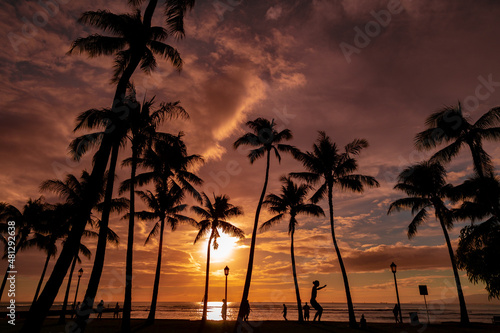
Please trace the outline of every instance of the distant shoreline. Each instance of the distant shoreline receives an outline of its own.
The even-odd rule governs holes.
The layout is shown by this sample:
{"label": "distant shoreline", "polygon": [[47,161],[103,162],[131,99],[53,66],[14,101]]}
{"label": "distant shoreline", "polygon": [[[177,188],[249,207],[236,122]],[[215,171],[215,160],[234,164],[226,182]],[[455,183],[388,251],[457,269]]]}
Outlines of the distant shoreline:
{"label": "distant shoreline", "polygon": [[[386,332],[400,333],[404,331],[411,333],[443,333],[451,331],[455,333],[491,332],[500,330],[500,325],[481,323],[472,323],[464,327],[457,322],[427,325],[423,324],[413,326],[409,324],[368,323],[366,330],[353,330],[348,328],[348,322],[308,322],[300,323],[296,321],[265,321],[257,322],[251,321],[246,324],[247,330],[243,329],[242,332],[268,333],[282,332],[293,333],[323,333],[327,331],[333,331],[338,333],[357,332]],[[197,332],[200,327],[201,321],[162,319],[157,319],[154,325],[144,326],[145,320],[141,319],[133,319],[130,324],[134,332],[154,333],[159,332]],[[94,319],[89,322],[87,331],[94,333],[108,333],[120,331],[121,319],[100,319]],[[212,321],[208,320],[205,325],[204,333],[224,333],[232,331],[235,321]],[[69,331],[71,321],[67,321],[67,325],[57,325],[58,319],[52,318],[46,320],[42,329],[41,333],[56,333]],[[4,333],[18,332],[22,326],[24,320],[19,320],[15,326],[9,325],[6,319],[0,319],[0,331]]]}

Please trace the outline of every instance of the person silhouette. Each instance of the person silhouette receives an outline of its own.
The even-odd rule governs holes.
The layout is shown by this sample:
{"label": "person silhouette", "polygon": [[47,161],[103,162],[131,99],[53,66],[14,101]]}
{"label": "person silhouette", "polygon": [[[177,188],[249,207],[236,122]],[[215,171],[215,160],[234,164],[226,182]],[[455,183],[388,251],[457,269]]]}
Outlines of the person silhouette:
{"label": "person silhouette", "polygon": [[313,319],[314,322],[318,317],[318,321],[320,321],[323,310],[321,306],[316,300],[317,295],[317,291],[322,289],[326,287],[326,285],[319,287],[319,282],[320,281],[317,280],[313,281],[313,287],[312,289],[310,303],[316,311],[316,313]]}
{"label": "person silhouette", "polygon": [[399,323],[399,316],[398,318],[399,312],[399,308],[398,304],[395,304],[394,308],[393,309],[393,313],[395,318],[395,322],[398,323]]}
{"label": "person silhouette", "polygon": [[364,318],[364,314],[362,314],[360,321],[360,327],[361,329],[365,329],[367,324],[366,321],[365,316]]}
{"label": "person silhouette", "polygon": [[304,315],[304,319],[305,321],[309,321],[310,315],[310,307],[307,303],[306,301],[304,307],[303,305]]}
{"label": "person silhouette", "polygon": [[222,299],[222,307],[221,311],[222,319],[225,321],[227,317],[227,303],[225,299]]}
{"label": "person silhouette", "polygon": [[114,313],[113,318],[119,318],[119,313],[120,309],[119,304],[117,301],[115,308],[114,309]]}
{"label": "person silhouette", "polygon": [[98,313],[97,318],[100,319],[102,318],[102,313],[104,309],[104,303],[102,299],[99,304],[98,304],[96,308],[96,312]]}
{"label": "person silhouette", "polygon": [[283,309],[282,314],[283,312],[283,317],[285,320],[286,321],[287,321],[287,317],[286,319],[287,313],[287,308],[285,304],[283,304]]}

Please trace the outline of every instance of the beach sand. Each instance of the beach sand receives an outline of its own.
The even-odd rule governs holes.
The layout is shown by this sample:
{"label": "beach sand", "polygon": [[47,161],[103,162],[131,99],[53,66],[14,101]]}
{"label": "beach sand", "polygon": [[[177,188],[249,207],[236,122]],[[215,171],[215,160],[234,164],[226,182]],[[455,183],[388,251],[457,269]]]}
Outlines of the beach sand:
{"label": "beach sand", "polygon": [[[294,321],[271,321],[253,322],[249,321],[244,328],[240,332],[271,333],[278,333],[282,332],[293,333],[356,332],[389,332],[400,333],[404,332],[411,333],[438,333],[451,332],[455,333],[464,332],[500,332],[500,325],[496,325],[483,323],[473,323],[464,327],[457,323],[446,323],[429,325],[423,324],[416,326],[412,326],[409,324],[398,325],[389,323],[368,323],[366,330],[357,329],[355,330],[349,329],[347,323],[341,322],[308,322],[301,324]],[[154,325],[150,326],[144,326],[144,320],[136,320],[132,320],[132,331],[144,333],[169,332],[198,332],[200,325],[200,321],[178,320],[156,320]],[[93,319],[88,325],[87,332],[94,333],[106,333],[119,332],[121,320],[111,319]],[[204,333],[222,333],[231,332],[235,321],[229,321],[224,324],[222,321],[207,321],[205,325]],[[45,322],[44,327],[41,332],[46,333],[56,333],[71,332],[68,325],[57,325],[57,319],[48,318]],[[0,332],[5,333],[18,332],[22,326],[23,320],[16,322],[16,327],[9,324],[3,318],[0,322]]]}

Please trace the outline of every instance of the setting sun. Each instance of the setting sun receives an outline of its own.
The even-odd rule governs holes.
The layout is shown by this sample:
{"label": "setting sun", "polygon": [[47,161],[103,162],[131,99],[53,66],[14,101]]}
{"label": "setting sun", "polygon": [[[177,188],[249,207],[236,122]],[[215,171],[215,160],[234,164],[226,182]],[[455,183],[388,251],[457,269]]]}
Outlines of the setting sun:
{"label": "setting sun", "polygon": [[[211,262],[214,263],[221,262],[228,259],[231,255],[237,245],[238,238],[230,236],[219,231],[220,236],[217,240],[218,246],[219,247],[215,250],[212,246],[210,256]],[[200,250],[205,256],[208,243],[208,237],[204,242]]]}

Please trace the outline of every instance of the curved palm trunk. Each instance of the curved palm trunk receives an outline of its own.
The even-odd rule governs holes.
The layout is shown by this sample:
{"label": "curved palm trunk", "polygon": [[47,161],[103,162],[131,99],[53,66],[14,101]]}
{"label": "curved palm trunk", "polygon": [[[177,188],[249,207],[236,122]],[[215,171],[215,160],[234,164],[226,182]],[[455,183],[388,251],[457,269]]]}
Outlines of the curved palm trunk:
{"label": "curved palm trunk", "polygon": [[121,330],[123,333],[130,332],[131,300],[132,302],[132,285],[133,263],[133,249],[135,217],[135,183],[137,164],[137,156],[138,154],[136,145],[132,143],[132,156],[130,186],[129,220],[127,245],[126,264],[125,289],[122,323]]}
{"label": "curved palm trunk", "polygon": [[251,282],[252,271],[253,267],[254,254],[256,241],[256,235],[258,227],[258,223],[261,209],[267,188],[269,175],[270,161],[270,150],[268,150],[267,153],[266,167],[265,180],[260,198],[258,204],[256,211],[253,229],[250,250],[248,266],[247,271],[244,288],[239,310],[236,325],[235,330],[238,324],[243,322],[243,304],[247,301]]}
{"label": "curved palm trunk", "polygon": [[50,259],[50,253],[49,253],[46,258],[43,270],[37,286],[37,288],[34,296],[33,303],[37,300],[43,281]]}
{"label": "curved palm trunk", "polygon": [[333,206],[333,199],[332,188],[331,184],[328,184],[328,196],[329,210],[331,229],[332,237],[335,249],[337,255],[343,278],[347,301],[349,318],[349,326],[352,328],[357,328],[357,324],[350,292],[349,284],[347,274],[345,268],[337,242],[335,235],[334,225]]}
{"label": "curved palm trunk", "polygon": [[465,300],[463,293],[456,263],[453,250],[451,244],[449,236],[445,226],[441,218],[440,219],[440,224],[442,228],[445,238],[451,262],[457,289],[459,302],[460,306],[460,310],[461,324],[465,324],[469,323],[468,313],[467,312]]}
{"label": "curved palm trunk", "polygon": [[64,324],[65,322],[65,317],[67,306],[69,295],[70,290],[71,286],[72,276],[76,265],[77,257],[75,256],[73,260],[68,279],[67,287],[66,289],[65,296],[58,324]]}
{"label": "curved palm trunk", "polygon": [[209,271],[210,263],[210,248],[214,233],[214,230],[212,230],[211,236],[210,236],[207,249],[207,257],[206,274],[205,289],[204,298],[203,311],[202,318],[202,322],[205,322],[207,318],[207,313],[208,293],[209,279],[209,275],[210,269]]}
{"label": "curved palm trunk", "polygon": [[303,317],[302,310],[301,301],[298,283],[297,279],[296,268],[294,252],[294,231],[292,231],[291,236],[291,258],[293,275],[296,294],[298,310],[298,318],[299,322],[303,322]]}
{"label": "curved palm trunk", "polygon": [[156,269],[155,276],[153,292],[152,298],[149,315],[148,314],[147,322],[152,324],[154,322],[158,295],[159,290],[159,286],[161,271],[162,251],[163,245],[163,241],[164,227],[165,221],[162,217],[160,224],[160,235],[158,252]]}
{"label": "curved palm trunk", "polygon": [[92,312],[94,300],[97,293],[98,287],[104,264],[106,245],[107,241],[109,218],[111,206],[113,188],[114,184],[114,178],[118,155],[119,145],[117,142],[113,144],[108,175],[106,182],[106,189],[104,201],[104,205],[101,220],[99,227],[98,242],[96,248],[94,263],[85,295],[84,299],[81,303],[80,311],[77,315],[77,323],[81,330],[81,332],[84,332],[86,326],[86,322]]}

